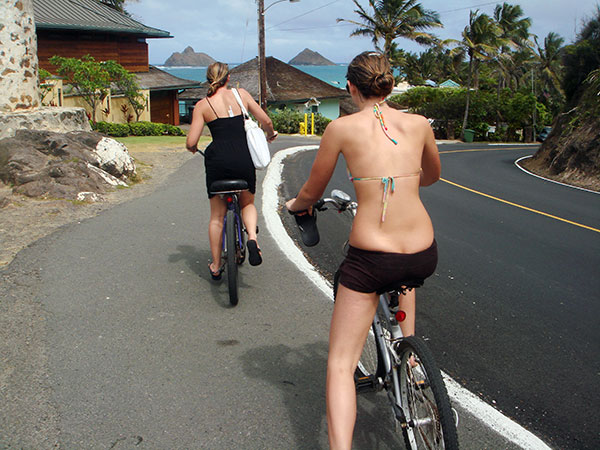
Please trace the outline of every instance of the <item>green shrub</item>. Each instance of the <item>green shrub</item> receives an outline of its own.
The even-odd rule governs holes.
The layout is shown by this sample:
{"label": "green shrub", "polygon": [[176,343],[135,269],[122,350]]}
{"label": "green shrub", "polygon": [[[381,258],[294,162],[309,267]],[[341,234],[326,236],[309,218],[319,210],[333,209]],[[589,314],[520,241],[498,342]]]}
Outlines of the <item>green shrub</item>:
{"label": "green shrub", "polygon": [[[268,114],[272,121],[275,129],[276,130],[281,133],[292,134],[299,133],[299,124],[304,121],[304,114],[296,110],[288,109],[283,109],[281,110],[269,111]],[[319,113],[314,114],[315,133],[318,135],[322,135],[326,127],[331,121],[331,120]],[[311,132],[311,117],[309,113],[308,118],[308,131]]]}
{"label": "green shrub", "polygon": [[115,137],[125,137],[130,135],[137,136],[159,136],[163,135],[180,136],[185,134],[182,129],[174,125],[142,121],[126,124],[103,122],[91,123],[92,129],[102,134]]}

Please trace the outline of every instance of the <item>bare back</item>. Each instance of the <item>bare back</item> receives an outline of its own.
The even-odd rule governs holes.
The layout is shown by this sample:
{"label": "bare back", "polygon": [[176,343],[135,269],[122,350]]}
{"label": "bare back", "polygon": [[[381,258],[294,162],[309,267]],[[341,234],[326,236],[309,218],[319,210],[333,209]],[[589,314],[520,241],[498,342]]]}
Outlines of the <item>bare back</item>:
{"label": "bare back", "polygon": [[397,146],[386,136],[379,121],[369,108],[337,120],[340,131],[336,136],[342,136],[340,146],[352,177],[359,206],[350,236],[350,244],[361,249],[403,253],[415,253],[429,247],[434,237],[432,223],[419,197],[419,187],[421,183],[424,151],[437,154],[437,149],[431,128],[424,117],[405,113],[382,106],[382,111],[389,135],[397,142]]}

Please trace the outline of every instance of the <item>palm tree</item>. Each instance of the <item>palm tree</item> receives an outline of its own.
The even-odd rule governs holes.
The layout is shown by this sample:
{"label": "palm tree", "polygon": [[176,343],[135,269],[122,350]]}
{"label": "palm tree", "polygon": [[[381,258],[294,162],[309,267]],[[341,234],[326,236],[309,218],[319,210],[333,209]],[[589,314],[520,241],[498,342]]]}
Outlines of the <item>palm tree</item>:
{"label": "palm tree", "polygon": [[496,23],[502,31],[500,37],[504,42],[500,49],[497,60],[500,70],[498,88],[505,87],[507,81],[515,80],[517,85],[523,68],[521,64],[529,51],[529,28],[531,25],[531,19],[527,17],[523,18],[523,11],[520,5],[511,5],[506,2],[501,5],[496,5],[493,17]]}
{"label": "palm tree", "polygon": [[449,40],[445,43],[454,43],[459,45],[451,51],[454,54],[467,54],[469,58],[467,92],[465,110],[461,135],[464,139],[464,130],[467,126],[470,102],[470,98],[471,88],[474,83],[474,89],[478,89],[478,77],[479,63],[482,61],[488,61],[492,60],[496,57],[498,50],[502,45],[506,45],[506,40],[501,38],[502,30],[494,20],[486,14],[471,10],[469,18],[469,24],[464,29],[462,33],[463,41]]}
{"label": "palm tree", "polygon": [[561,70],[561,51],[564,43],[564,39],[556,33],[551,32],[544,38],[543,47],[538,43],[537,35],[534,37],[536,46],[536,60],[541,76],[542,80],[549,91],[553,91],[563,97],[564,93],[562,89],[560,76]]}
{"label": "palm tree", "polygon": [[442,26],[437,12],[425,9],[417,0],[368,0],[369,5],[373,11],[371,15],[357,0],[352,0],[357,8],[354,12],[359,15],[360,21],[349,20],[340,18],[336,22],[346,22],[359,26],[351,34],[351,36],[370,36],[375,46],[378,50],[380,40],[384,41],[383,52],[389,59],[392,55],[392,44],[394,40],[400,37],[412,40],[425,45],[432,45],[438,41],[437,37],[425,31],[433,28]]}

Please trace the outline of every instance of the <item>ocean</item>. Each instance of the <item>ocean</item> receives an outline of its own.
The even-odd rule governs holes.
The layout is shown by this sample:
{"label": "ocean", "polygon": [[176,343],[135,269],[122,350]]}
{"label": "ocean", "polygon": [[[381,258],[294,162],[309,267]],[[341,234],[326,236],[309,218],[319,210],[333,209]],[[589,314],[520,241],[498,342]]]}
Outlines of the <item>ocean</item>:
{"label": "ocean", "polygon": [[[303,71],[332,85],[341,89],[345,88],[346,82],[345,77],[348,65],[346,64],[340,64],[332,66],[293,66]],[[160,69],[180,78],[198,81],[206,81],[206,67],[175,67],[155,66]],[[229,63],[229,67],[232,68],[238,65]]]}

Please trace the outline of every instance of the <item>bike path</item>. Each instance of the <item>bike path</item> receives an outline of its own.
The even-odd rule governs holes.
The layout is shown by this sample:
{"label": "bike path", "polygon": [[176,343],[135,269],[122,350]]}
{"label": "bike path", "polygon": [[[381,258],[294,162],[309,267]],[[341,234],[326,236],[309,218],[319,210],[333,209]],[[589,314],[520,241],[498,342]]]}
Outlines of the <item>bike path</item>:
{"label": "bike path", "polygon": [[[2,273],[2,320],[12,325],[15,354],[2,356],[2,398],[0,421],[0,447],[47,448],[55,444],[64,448],[193,448],[304,449],[327,448],[324,389],[328,328],[332,305],[322,291],[300,274],[267,231],[261,215],[259,222],[264,261],[260,267],[240,267],[240,303],[236,308],[229,307],[226,283],[212,284],[206,265],[209,258],[207,234],[209,203],[205,192],[203,162],[199,156],[187,163],[151,195],[112,208],[91,219],[69,225],[23,250]],[[355,449],[402,448],[400,441],[391,432],[386,400],[360,397]],[[463,448],[511,448],[515,447],[463,410],[459,430]],[[257,195],[257,208],[261,209],[261,196]],[[259,187],[265,173],[259,173]]]}

